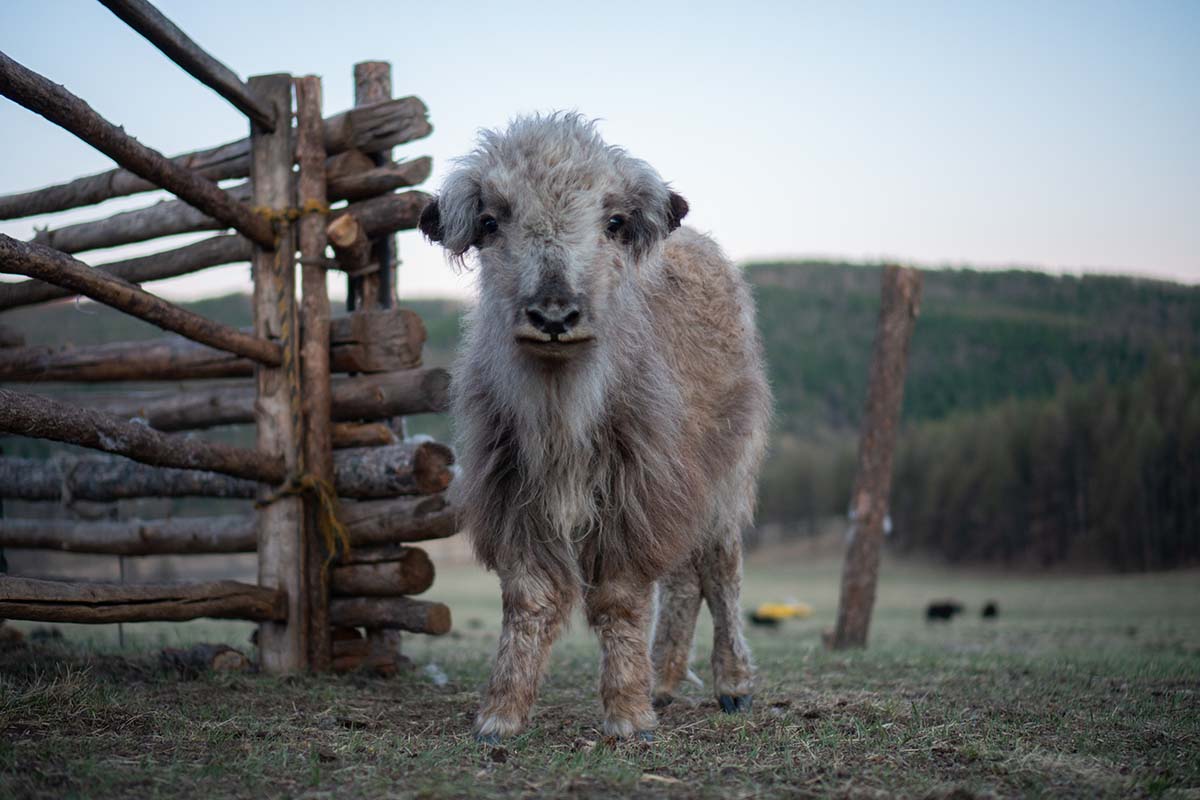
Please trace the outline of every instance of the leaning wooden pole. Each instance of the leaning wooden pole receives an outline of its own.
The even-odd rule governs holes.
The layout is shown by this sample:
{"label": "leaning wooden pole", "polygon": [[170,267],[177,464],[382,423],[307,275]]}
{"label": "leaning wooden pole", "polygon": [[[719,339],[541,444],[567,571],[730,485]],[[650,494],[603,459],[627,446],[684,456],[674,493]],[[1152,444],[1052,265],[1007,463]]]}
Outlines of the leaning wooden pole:
{"label": "leaning wooden pole", "polygon": [[22,242],[0,233],[0,273],[19,274],[45,281],[70,290],[195,341],[269,365],[279,365],[281,357],[279,345],[220,323],[212,321],[194,312],[164,300],[105,272],[93,269],[72,257],[45,246]]}
{"label": "leaning wooden pole", "polygon": [[[131,283],[139,283],[179,276],[213,266],[251,260],[251,244],[238,234],[223,234],[179,248],[143,256],[95,265],[93,268]],[[18,283],[0,285],[0,311],[71,296],[76,292],[34,279]]]}
{"label": "leaning wooden pole", "polygon": [[0,432],[61,442],[124,456],[146,465],[220,472],[233,477],[281,483],[285,476],[283,461],[276,456],[224,444],[162,433],[145,425],[127,421],[114,415],[61,403],[49,398],[0,388]]}
{"label": "leaning wooden pole", "polygon": [[881,306],[872,359],[867,398],[858,453],[858,466],[850,507],[851,518],[848,547],[844,563],[836,627],[830,645],[835,649],[865,646],[875,599],[882,539],[892,477],[892,465],[907,365],[909,343],[919,308],[922,277],[917,270],[890,265],[883,268]]}
{"label": "leaning wooden pole", "polygon": [[271,107],[257,98],[232,70],[205,51],[147,0],[101,0],[102,4],[192,76],[215,91],[246,115],[266,132],[275,131],[276,118]]}
{"label": "leaning wooden pole", "polygon": [[[256,380],[257,392],[256,412],[257,448],[261,453],[282,457],[289,472],[297,470],[300,452],[297,399],[291,395],[296,383],[288,379],[296,367],[295,272],[295,238],[291,228],[285,225],[279,229],[280,240],[275,248],[255,247],[252,262],[254,282],[253,306],[255,334],[278,341],[285,352],[281,368],[258,368]],[[258,640],[262,670],[275,674],[301,671],[307,663],[307,598],[302,535],[302,506],[299,496],[272,496],[277,486],[260,485],[258,518],[259,586],[286,591],[288,606],[287,623],[263,622]],[[251,129],[251,172],[255,205],[281,212],[290,206],[293,198],[291,126],[281,124],[274,133]],[[274,107],[278,120],[291,118],[291,77],[284,73],[249,78],[250,89]]]}
{"label": "leaning wooden pole", "polygon": [[[356,149],[371,152],[428,136],[432,129],[426,117],[427,110],[423,102],[414,97],[406,97],[368,107],[356,108],[325,120],[326,151],[334,154]],[[35,190],[0,196],[0,220],[33,216],[97,204],[109,199],[155,190],[157,185],[125,169],[115,169]],[[244,139],[203,150],[172,157],[173,163],[213,181],[248,177],[250,170],[250,139]]]}
{"label": "leaning wooden pole", "polygon": [[[325,237],[326,202],[325,157],[321,110],[321,79],[315,76],[306,76],[295,80],[297,112],[298,204],[304,213],[299,222],[299,241],[302,269],[302,316],[301,363],[304,391],[304,459],[306,472],[317,480],[333,487],[333,467],[331,427],[332,402],[329,337],[331,312],[326,280]],[[330,554],[322,537],[323,497],[311,493],[305,496],[305,535],[309,612],[309,668],[315,671],[326,671],[332,668],[331,642],[325,562]],[[332,491],[326,501],[333,501]]]}
{"label": "leaning wooden pole", "polygon": [[205,213],[236,229],[261,246],[269,248],[274,246],[274,235],[269,222],[242,204],[232,200],[214,183],[175,164],[160,153],[142,144],[124,131],[102,117],[84,101],[61,86],[26,68],[0,52],[0,93],[62,127],[109,157],[128,170],[179,197]]}

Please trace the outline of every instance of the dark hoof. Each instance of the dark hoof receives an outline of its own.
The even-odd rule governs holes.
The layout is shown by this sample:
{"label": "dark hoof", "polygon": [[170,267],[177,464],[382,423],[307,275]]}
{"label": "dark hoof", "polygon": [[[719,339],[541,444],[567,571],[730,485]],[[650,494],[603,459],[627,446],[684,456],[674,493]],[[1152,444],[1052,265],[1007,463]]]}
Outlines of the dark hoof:
{"label": "dark hoof", "polygon": [[670,705],[674,700],[673,695],[667,694],[660,694],[653,698],[652,704],[655,709],[661,709]]}
{"label": "dark hoof", "polygon": [[477,743],[489,746],[496,746],[500,744],[501,740],[501,736],[497,733],[483,734],[477,732],[473,734],[473,738]]}
{"label": "dark hoof", "polygon": [[634,741],[638,741],[648,743],[653,743],[655,740],[655,733],[651,730],[647,730],[645,731],[638,731],[633,734],[631,738]]}
{"label": "dark hoof", "polygon": [[730,714],[746,712],[747,713],[751,711],[752,703],[752,695],[718,695],[718,702],[723,712]]}

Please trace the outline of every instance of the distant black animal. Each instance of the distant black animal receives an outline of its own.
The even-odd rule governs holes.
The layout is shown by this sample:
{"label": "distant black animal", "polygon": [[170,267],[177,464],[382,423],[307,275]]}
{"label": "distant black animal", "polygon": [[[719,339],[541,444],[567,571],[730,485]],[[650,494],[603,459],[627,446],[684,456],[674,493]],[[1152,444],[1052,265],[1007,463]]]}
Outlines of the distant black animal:
{"label": "distant black animal", "polygon": [[997,601],[989,600],[984,606],[981,613],[981,617],[985,619],[993,619],[998,617],[998,606],[996,602]]}
{"label": "distant black animal", "polygon": [[961,613],[964,609],[963,605],[955,600],[949,599],[931,601],[927,607],[926,612],[926,619],[931,622],[942,621],[950,621],[954,615]]}

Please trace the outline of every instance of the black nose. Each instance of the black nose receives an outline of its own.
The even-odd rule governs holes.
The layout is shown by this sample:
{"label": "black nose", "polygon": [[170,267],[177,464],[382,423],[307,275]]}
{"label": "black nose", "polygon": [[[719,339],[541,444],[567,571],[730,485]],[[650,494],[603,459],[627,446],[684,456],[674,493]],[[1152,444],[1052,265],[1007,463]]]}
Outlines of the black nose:
{"label": "black nose", "polygon": [[551,305],[536,305],[527,307],[524,312],[530,323],[538,330],[549,335],[560,335],[566,333],[576,326],[581,318],[581,314],[577,306],[570,304],[555,304]]}

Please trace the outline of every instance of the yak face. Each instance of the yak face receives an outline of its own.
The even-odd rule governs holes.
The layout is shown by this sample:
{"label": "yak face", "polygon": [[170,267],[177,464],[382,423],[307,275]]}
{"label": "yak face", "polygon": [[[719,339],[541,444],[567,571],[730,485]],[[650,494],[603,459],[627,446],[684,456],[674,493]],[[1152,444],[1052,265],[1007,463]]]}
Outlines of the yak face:
{"label": "yak face", "polygon": [[504,132],[483,132],[478,148],[463,159],[421,215],[420,228],[429,239],[442,244],[460,263],[473,250],[480,269],[481,306],[505,329],[503,333],[523,356],[551,366],[572,360],[603,346],[624,318],[623,305],[639,302],[636,287],[657,262],[658,246],[688,212],[685,200],[671,191],[651,167],[602,141],[592,125],[576,115],[559,114],[518,119]]}

